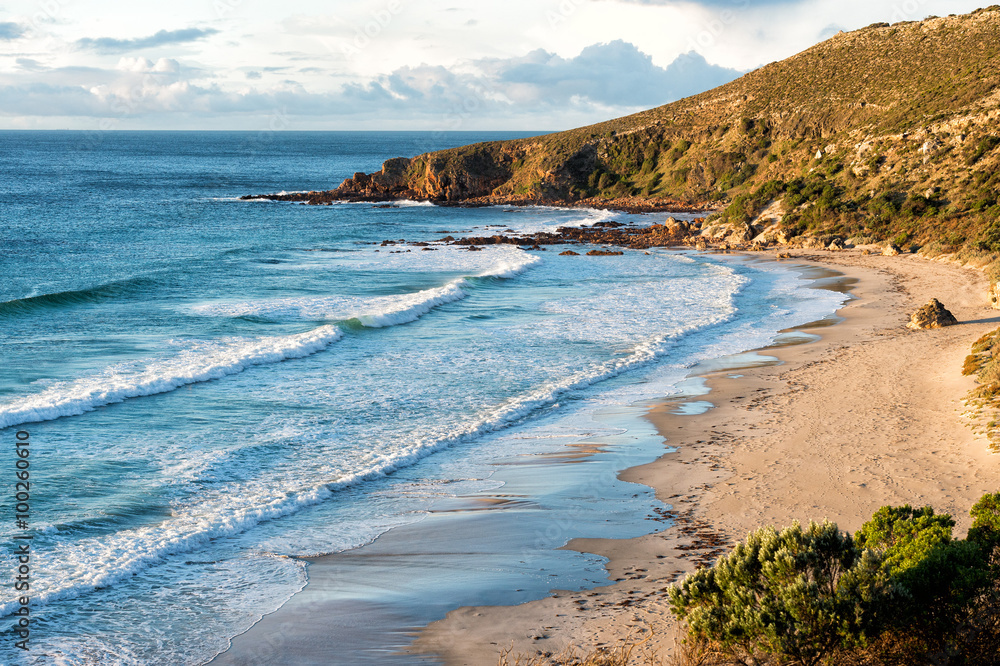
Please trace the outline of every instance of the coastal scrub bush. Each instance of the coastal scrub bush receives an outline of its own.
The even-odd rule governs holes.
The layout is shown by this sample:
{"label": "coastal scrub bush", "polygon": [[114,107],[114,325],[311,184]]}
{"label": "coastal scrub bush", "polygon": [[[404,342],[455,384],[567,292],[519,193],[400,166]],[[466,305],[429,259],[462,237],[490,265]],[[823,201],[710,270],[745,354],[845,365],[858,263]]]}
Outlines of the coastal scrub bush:
{"label": "coastal scrub bush", "polygon": [[599,176],[598,185],[597,185],[599,190],[604,190],[611,187],[617,182],[617,177],[613,174],[608,172],[604,172]]}
{"label": "coastal scrub bush", "polygon": [[682,139],[676,143],[668,155],[669,160],[671,163],[675,162],[685,155],[691,147],[691,143],[689,141]]}
{"label": "coastal scrub bush", "polygon": [[838,648],[848,648],[864,641],[876,614],[863,611],[884,594],[880,577],[880,558],[872,551],[861,551],[848,534],[841,533],[834,523],[810,523],[804,530],[798,523],[779,531],[769,527],[757,530],[711,568],[702,569],[669,590],[672,611],[687,624],[689,637],[714,643],[721,652],[740,659],[755,661],[770,655],[783,655],[804,666],[820,664]]}
{"label": "coastal scrub bush", "polygon": [[899,633],[915,633],[928,650],[945,648],[948,634],[954,631],[957,617],[986,584],[987,568],[983,560],[987,554],[973,541],[952,541],[953,518],[946,514],[935,514],[930,506],[919,509],[904,507],[882,507],[856,535],[860,547],[881,552],[883,559],[882,567],[894,592],[893,601],[882,608],[883,619]]}
{"label": "coastal scrub bush", "polygon": [[840,532],[833,523],[811,524],[805,529],[796,524],[779,532],[772,528],[758,529],[710,568],[704,568],[686,577],[668,591],[672,612],[686,624],[686,639],[681,658],[698,664],[794,664],[804,666],[851,664],[893,665],[930,664],[961,666],[1000,664],[1000,493],[984,495],[969,511],[974,521],[966,539],[953,539],[954,520],[948,514],[937,514],[929,507],[883,507],[853,536]]}
{"label": "coastal scrub bush", "polygon": [[971,152],[966,159],[967,165],[971,166],[975,164],[987,154],[1000,145],[1000,138],[993,136],[986,136],[980,140],[976,146]]}
{"label": "coastal scrub bush", "polygon": [[772,180],[765,183],[752,192],[741,194],[734,198],[731,204],[724,210],[724,217],[728,220],[733,220],[743,222],[748,222],[758,215],[770,202],[778,198],[785,190],[784,182],[777,180]]}
{"label": "coastal scrub bush", "polygon": [[1000,545],[1000,493],[986,494],[972,507],[970,514],[973,519],[973,524],[969,531],[968,539],[988,548],[995,548]]}
{"label": "coastal scrub bush", "polygon": [[984,221],[980,228],[978,237],[974,245],[980,250],[990,252],[1000,252],[1000,220],[991,220],[989,221]]}
{"label": "coastal scrub bush", "polygon": [[821,177],[815,177],[806,179],[798,178],[788,183],[786,190],[785,204],[788,209],[793,209],[803,204],[814,203],[825,209],[840,208],[843,189]]}

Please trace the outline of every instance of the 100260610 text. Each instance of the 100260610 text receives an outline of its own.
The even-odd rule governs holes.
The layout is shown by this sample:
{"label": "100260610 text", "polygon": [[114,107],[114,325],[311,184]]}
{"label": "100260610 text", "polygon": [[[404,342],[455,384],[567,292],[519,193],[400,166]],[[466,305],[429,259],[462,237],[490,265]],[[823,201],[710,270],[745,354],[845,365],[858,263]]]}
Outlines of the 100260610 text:
{"label": "100260610 text", "polygon": [[17,607],[13,614],[18,618],[14,625],[15,647],[25,651],[29,650],[30,626],[31,543],[33,536],[27,533],[30,528],[30,435],[28,431],[20,430],[15,433],[14,494],[15,524],[17,531],[14,536],[14,587],[17,594]]}

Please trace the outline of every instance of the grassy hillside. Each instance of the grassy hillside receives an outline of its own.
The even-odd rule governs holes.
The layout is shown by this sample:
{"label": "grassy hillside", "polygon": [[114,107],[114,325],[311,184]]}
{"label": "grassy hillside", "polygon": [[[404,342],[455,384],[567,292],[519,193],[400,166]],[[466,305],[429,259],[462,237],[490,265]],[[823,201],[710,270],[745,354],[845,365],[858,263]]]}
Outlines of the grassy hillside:
{"label": "grassy hillside", "polygon": [[921,246],[928,251],[991,255],[1000,250],[1000,124],[1000,5],[969,14],[892,25],[880,24],[837,36],[786,60],[765,66],[731,83],[696,96],[641,113],[582,128],[531,139],[480,144],[389,162],[383,172],[345,181],[336,195],[394,194],[446,201],[574,201],[631,197],[719,207],[722,221],[751,221],[766,207],[782,230],[781,237],[837,235]]}

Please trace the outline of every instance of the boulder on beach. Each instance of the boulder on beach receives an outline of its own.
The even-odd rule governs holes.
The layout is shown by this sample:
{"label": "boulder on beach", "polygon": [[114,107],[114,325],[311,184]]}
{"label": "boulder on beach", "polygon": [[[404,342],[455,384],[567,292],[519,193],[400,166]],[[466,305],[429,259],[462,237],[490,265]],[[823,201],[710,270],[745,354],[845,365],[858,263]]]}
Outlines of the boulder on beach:
{"label": "boulder on beach", "polygon": [[899,247],[893,243],[889,242],[891,243],[887,243],[882,253],[885,256],[894,256],[898,255],[902,252]]}
{"label": "boulder on beach", "polygon": [[957,324],[958,322],[954,315],[941,304],[936,298],[932,298],[926,305],[922,307],[911,316],[911,320],[907,325],[908,328],[917,329],[925,329],[938,328]]}
{"label": "boulder on beach", "polygon": [[731,243],[747,243],[754,239],[761,232],[751,224],[746,222],[731,224],[732,231],[726,237]]}

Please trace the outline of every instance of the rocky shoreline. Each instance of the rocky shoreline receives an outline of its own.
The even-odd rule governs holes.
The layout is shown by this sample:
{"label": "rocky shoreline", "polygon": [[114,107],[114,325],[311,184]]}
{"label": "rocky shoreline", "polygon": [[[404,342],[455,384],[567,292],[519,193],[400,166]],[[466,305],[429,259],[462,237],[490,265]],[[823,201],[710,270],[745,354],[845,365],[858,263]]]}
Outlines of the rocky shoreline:
{"label": "rocky shoreline", "polygon": [[369,193],[344,192],[338,188],[331,190],[270,194],[245,195],[239,198],[246,201],[261,201],[288,202],[320,206],[338,203],[366,203],[391,205],[398,201],[427,201],[436,205],[446,207],[471,208],[498,206],[544,206],[560,208],[584,208],[615,211],[634,214],[645,213],[712,213],[717,208],[708,204],[700,205],[659,198],[627,197],[610,199],[595,197],[571,201],[523,196],[490,195],[458,200],[434,200],[409,192],[412,196]]}
{"label": "rocky shoreline", "polygon": [[[636,226],[614,221],[599,222],[589,227],[560,227],[554,232],[540,232],[526,235],[500,234],[459,238],[446,236],[435,243],[465,246],[474,251],[483,246],[504,244],[521,246],[525,249],[539,250],[548,245],[571,244],[592,244],[644,250],[655,247],[689,247],[700,250],[731,251],[757,251],[779,248],[778,258],[785,258],[780,249],[818,249],[841,250],[857,246],[872,245],[871,239],[847,238],[835,235],[791,235],[779,222],[780,215],[768,210],[749,223],[718,220],[718,208],[707,205],[687,204],[667,199],[634,197],[612,199],[596,198],[572,200],[492,195],[455,200],[434,200],[413,191],[385,190],[366,186],[358,189],[358,178],[372,178],[363,174],[356,174],[335,190],[330,190],[241,196],[241,200],[284,202],[318,206],[330,206],[336,203],[369,203],[379,207],[392,208],[402,201],[428,201],[437,206],[467,208],[498,206],[522,207],[527,206],[607,210],[628,214],[668,213],[705,216],[691,221],[681,221],[669,215],[663,222],[644,226]],[[387,239],[381,246],[407,245],[432,250],[429,243]],[[892,243],[886,243],[884,254],[898,254],[902,251]]]}
{"label": "rocky shoreline", "polygon": [[[449,235],[432,242],[397,240],[383,240],[381,247],[417,247],[431,252],[434,244],[464,246],[473,251],[492,245],[516,245],[526,250],[544,251],[548,245],[597,245],[642,250],[661,247],[682,247],[707,251],[728,252],[777,251],[777,259],[787,258],[786,249],[813,249],[842,250],[863,245],[870,245],[861,251],[865,254],[876,253],[891,255],[900,254],[900,250],[891,243],[883,247],[840,237],[829,238],[809,236],[787,237],[772,227],[755,226],[750,224],[732,225],[714,225],[709,217],[686,221],[668,217],[662,222],[640,227],[616,221],[601,221],[590,226],[570,227],[558,227],[555,232],[538,232],[530,234],[510,234],[498,233],[488,236],[468,236],[459,238]],[[608,256],[621,253],[593,250],[585,253],[590,256]],[[569,250],[561,254],[574,255],[580,254]]]}
{"label": "rocky shoreline", "polygon": [[[653,224],[649,226],[633,226],[614,221],[602,221],[588,227],[558,227],[555,232],[538,232],[531,234],[496,234],[489,236],[472,236],[457,238],[449,235],[437,240],[436,243],[466,247],[473,251],[492,245],[516,245],[528,250],[545,250],[543,246],[573,244],[610,246],[634,249],[647,249],[655,247],[686,246],[700,245],[703,249],[708,249],[704,243],[699,243],[697,235],[701,226],[700,221],[685,222],[669,217],[664,224]],[[432,251],[431,243],[400,240],[386,240],[381,243],[381,247],[402,246],[419,247],[423,250]],[[588,254],[592,256],[616,254],[620,253],[591,250]],[[568,250],[565,254],[578,254]]]}

